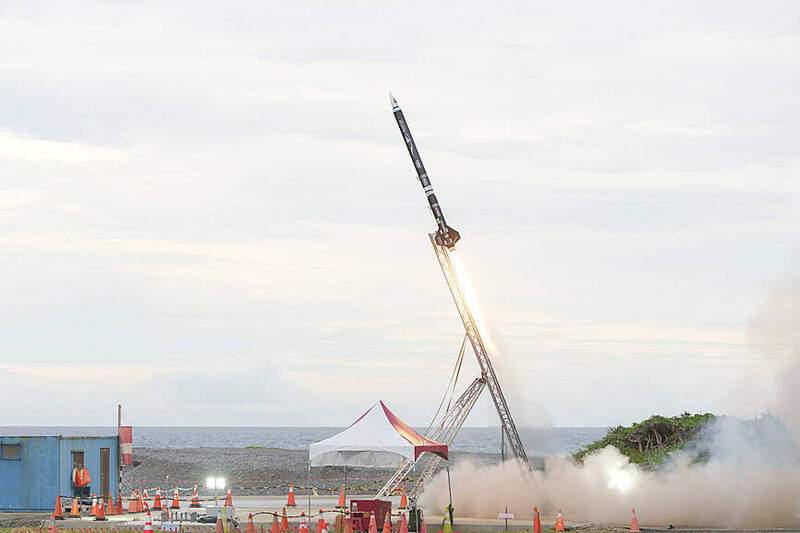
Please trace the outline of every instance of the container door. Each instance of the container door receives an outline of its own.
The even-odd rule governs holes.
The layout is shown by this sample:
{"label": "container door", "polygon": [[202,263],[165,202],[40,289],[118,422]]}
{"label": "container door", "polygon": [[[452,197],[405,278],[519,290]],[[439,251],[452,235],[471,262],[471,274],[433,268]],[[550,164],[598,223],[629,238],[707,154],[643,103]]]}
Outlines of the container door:
{"label": "container door", "polygon": [[109,458],[110,448],[101,448],[100,452],[101,488],[101,495],[105,498],[107,498],[109,494]]}

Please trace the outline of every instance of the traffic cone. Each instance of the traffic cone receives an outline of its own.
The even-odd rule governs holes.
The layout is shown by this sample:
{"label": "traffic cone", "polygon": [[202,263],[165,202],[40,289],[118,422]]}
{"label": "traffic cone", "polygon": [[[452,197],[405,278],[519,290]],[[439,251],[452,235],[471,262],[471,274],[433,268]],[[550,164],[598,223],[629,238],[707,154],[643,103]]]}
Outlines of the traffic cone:
{"label": "traffic cone", "polygon": [[129,501],[128,512],[131,513],[137,512],[136,509],[136,503],[135,492],[131,490],[131,493]]}
{"label": "traffic cone", "polygon": [[562,512],[559,508],[558,512],[557,517],[555,524],[555,531],[565,531],[565,523],[563,517]]}
{"label": "traffic cone", "polygon": [[541,523],[540,518],[539,512],[537,507],[534,507],[533,533],[543,533],[543,528]]}
{"label": "traffic cone", "polygon": [[171,509],[180,509],[179,494],[177,486],[175,486],[173,493],[173,497],[172,502]]}
{"label": "traffic cone", "polygon": [[383,526],[382,533],[392,533],[391,515],[390,511],[385,513],[385,518]]}
{"label": "traffic cone", "polygon": [[221,511],[218,511],[216,523],[215,533],[224,533],[224,530],[222,520]]}
{"label": "traffic cone", "polygon": [[319,517],[317,521],[317,533],[322,533],[324,526],[323,510],[319,508]]}
{"label": "traffic cone", "polygon": [[137,505],[138,512],[143,512],[141,511],[149,510],[149,504],[148,506],[144,500],[143,494],[140,490],[137,494],[138,498]]}
{"label": "traffic cone", "polygon": [[450,518],[450,507],[449,505],[445,507],[444,515],[442,533],[452,533],[452,526]]}
{"label": "traffic cone", "polygon": [[64,519],[62,506],[60,494],[58,494],[53,515],[53,519],[56,520],[62,520]]}
{"label": "traffic cone", "polygon": [[156,487],[155,496],[153,505],[152,509],[155,511],[161,511],[162,509],[162,502],[160,490],[160,487]]}
{"label": "traffic cone", "polygon": [[638,522],[638,517],[637,519],[635,508],[632,508],[632,514],[630,530],[631,533],[639,533],[640,531],[639,525]]}
{"label": "traffic cone", "polygon": [[400,526],[399,533],[409,533],[408,530],[408,524],[406,519],[406,515],[403,513],[401,513],[401,521]]}
{"label": "traffic cone", "polygon": [[148,508],[147,513],[146,520],[144,526],[144,532],[147,533],[152,533],[153,531],[151,514],[149,509]]}
{"label": "traffic cone", "polygon": [[121,491],[118,490],[118,494],[117,498],[116,507],[115,513],[119,515],[120,514],[124,514],[123,504],[123,500],[121,496]]}
{"label": "traffic cone", "polygon": [[252,513],[249,513],[247,526],[246,527],[245,533],[255,533],[253,521],[253,517]]}
{"label": "traffic cone", "polygon": [[308,533],[306,521],[305,514],[303,511],[301,514],[301,519],[299,528],[298,533]]}
{"label": "traffic cone", "polygon": [[327,523],[323,522],[323,528],[321,533],[328,533],[328,527]]}
{"label": "traffic cone", "polygon": [[223,529],[224,533],[228,533],[230,530],[230,523],[233,518],[233,516],[229,517],[228,518],[227,509],[224,505],[222,508],[222,517]]}
{"label": "traffic cone", "polygon": [[420,524],[418,528],[418,533],[427,533],[426,523],[424,517],[423,511],[420,508],[419,512],[420,520]]}
{"label": "traffic cone", "polygon": [[54,516],[52,515],[51,514],[50,520],[46,521],[48,522],[48,533],[55,533],[57,530]]}
{"label": "traffic cone", "polygon": [[[148,495],[148,494],[146,489],[144,489],[142,493],[142,498],[143,502],[147,502],[149,498]],[[153,505],[153,509],[155,508]]]}
{"label": "traffic cone", "polygon": [[115,513],[115,509],[112,496],[109,492],[106,513],[107,516],[114,515]]}
{"label": "traffic cone", "polygon": [[336,507],[339,509],[345,509],[346,507],[345,494],[345,488],[343,485],[340,490],[340,493],[337,505]]}
{"label": "traffic cone", "polygon": [[401,490],[401,497],[399,507],[400,510],[403,510],[407,508],[407,499],[406,490],[404,486]]}
{"label": "traffic cone", "polygon": [[72,502],[71,509],[69,517],[72,518],[80,518],[80,508],[77,497],[73,497]]}
{"label": "traffic cone", "polygon": [[201,507],[199,500],[198,489],[199,488],[195,485],[193,488],[192,500],[191,501],[190,508],[197,508]]}
{"label": "traffic cone", "polygon": [[289,527],[287,515],[285,506],[284,508],[283,506],[282,513],[280,529],[280,532],[284,532],[289,531]]}
{"label": "traffic cone", "polygon": [[377,529],[376,520],[375,516],[373,512],[370,512],[370,517],[368,529],[368,533],[377,533]]}
{"label": "traffic cone", "polygon": [[96,494],[93,494],[92,504],[91,506],[90,515],[92,516],[96,516],[97,512],[97,501]]}
{"label": "traffic cone", "polygon": [[94,520],[97,521],[104,521],[108,520],[106,519],[104,499],[102,495],[98,503],[96,514]]}
{"label": "traffic cone", "polygon": [[225,506],[233,506],[232,500],[232,496],[230,487],[228,487],[226,497]]}
{"label": "traffic cone", "polygon": [[289,507],[296,507],[296,504],[294,492],[293,485],[289,484],[289,490],[287,502],[286,506]]}
{"label": "traffic cone", "polygon": [[274,514],[273,517],[272,527],[271,528],[270,533],[280,533],[281,531],[279,523],[277,514]]}

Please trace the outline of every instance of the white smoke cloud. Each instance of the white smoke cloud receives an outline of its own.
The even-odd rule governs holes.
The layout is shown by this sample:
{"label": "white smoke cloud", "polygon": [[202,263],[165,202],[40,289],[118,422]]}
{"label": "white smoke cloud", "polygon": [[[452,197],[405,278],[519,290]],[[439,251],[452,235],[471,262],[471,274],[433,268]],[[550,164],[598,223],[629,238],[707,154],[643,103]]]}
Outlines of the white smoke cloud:
{"label": "white smoke cloud", "polygon": [[[545,521],[552,522],[556,509],[563,509],[567,522],[624,523],[630,519],[630,509],[635,506],[641,523],[661,526],[740,527],[799,527],[800,521],[800,389],[795,386],[800,380],[800,276],[775,285],[748,324],[752,347],[775,365],[775,416],[764,415],[750,421],[721,416],[703,432],[691,448],[676,454],[658,471],[645,470],[629,461],[618,450],[610,446],[592,454],[579,466],[567,457],[545,458],[545,469],[530,474],[513,462],[489,466],[477,466],[467,461],[457,462],[451,469],[453,498],[456,514],[493,518],[506,506],[522,518],[531,518],[533,506],[538,506]],[[440,512],[448,502],[447,477],[440,475],[432,480],[423,497],[423,505],[428,512]]]}

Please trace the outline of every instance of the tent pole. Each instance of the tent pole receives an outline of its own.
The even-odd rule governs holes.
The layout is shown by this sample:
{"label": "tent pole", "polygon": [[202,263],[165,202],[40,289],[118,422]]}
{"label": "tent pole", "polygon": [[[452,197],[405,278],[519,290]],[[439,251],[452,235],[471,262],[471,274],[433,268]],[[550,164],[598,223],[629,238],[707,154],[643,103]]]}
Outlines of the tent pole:
{"label": "tent pole", "polygon": [[345,509],[347,509],[347,466],[345,463],[344,468],[344,489],[345,499],[344,503],[345,505]]}

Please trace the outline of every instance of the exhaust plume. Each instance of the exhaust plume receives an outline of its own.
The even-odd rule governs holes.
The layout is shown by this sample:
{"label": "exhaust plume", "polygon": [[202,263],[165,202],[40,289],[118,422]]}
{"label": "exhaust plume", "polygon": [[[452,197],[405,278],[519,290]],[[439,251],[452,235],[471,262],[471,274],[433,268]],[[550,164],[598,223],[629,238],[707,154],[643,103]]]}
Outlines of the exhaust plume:
{"label": "exhaust plume", "polygon": [[[656,471],[646,470],[632,463],[611,445],[587,457],[581,466],[568,457],[545,458],[545,470],[528,473],[512,462],[479,467],[467,461],[456,462],[451,468],[453,501],[457,516],[496,517],[506,506],[520,518],[532,518],[533,505],[539,506],[544,521],[553,522],[556,509],[562,508],[568,521],[615,524],[623,524],[630,520],[630,508],[635,507],[642,524],[738,528],[800,527],[800,387],[795,386],[800,382],[800,277],[775,285],[748,323],[751,346],[776,368],[776,413],[745,421],[729,417],[719,417],[699,435],[694,445],[673,455],[666,465]],[[423,496],[422,503],[428,512],[439,513],[448,502],[447,477],[441,473],[432,480]],[[699,455],[705,462],[695,462]]]}

